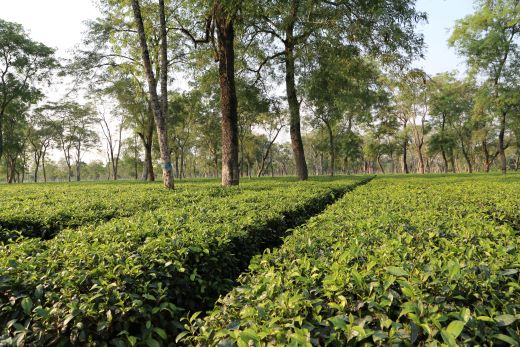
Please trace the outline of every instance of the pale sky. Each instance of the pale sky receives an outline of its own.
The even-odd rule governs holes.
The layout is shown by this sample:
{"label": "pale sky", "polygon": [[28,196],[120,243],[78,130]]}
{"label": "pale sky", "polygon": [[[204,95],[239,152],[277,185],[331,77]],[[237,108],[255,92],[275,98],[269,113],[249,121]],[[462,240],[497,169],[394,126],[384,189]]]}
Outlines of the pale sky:
{"label": "pale sky", "polygon": [[[30,33],[32,38],[58,49],[59,55],[65,55],[67,50],[72,49],[80,40],[84,29],[83,21],[97,17],[98,12],[91,0],[0,0],[0,18],[22,24]],[[453,50],[448,48],[446,43],[449,36],[449,30],[453,27],[455,20],[471,13],[473,9],[473,0],[418,0],[417,5],[419,9],[428,13],[429,23],[419,28],[425,35],[427,46],[426,59],[422,62],[418,62],[417,66],[423,67],[427,73],[432,74],[456,69],[463,70],[464,66],[461,59],[457,58]]]}
{"label": "pale sky", "polygon": [[[85,30],[84,21],[95,18],[99,13],[91,0],[0,0],[0,18],[6,20],[22,24],[32,38],[58,50],[58,55],[64,57],[76,44],[80,43],[82,34]],[[455,51],[447,47],[447,40],[456,20],[461,18],[473,12],[473,0],[417,0],[417,8],[428,13],[428,23],[419,27],[420,32],[424,34],[427,47],[424,60],[416,62],[414,66],[422,68],[430,75],[442,72],[455,70],[464,71],[465,67],[462,59],[456,56]],[[280,139],[288,141],[288,135],[284,134]]]}

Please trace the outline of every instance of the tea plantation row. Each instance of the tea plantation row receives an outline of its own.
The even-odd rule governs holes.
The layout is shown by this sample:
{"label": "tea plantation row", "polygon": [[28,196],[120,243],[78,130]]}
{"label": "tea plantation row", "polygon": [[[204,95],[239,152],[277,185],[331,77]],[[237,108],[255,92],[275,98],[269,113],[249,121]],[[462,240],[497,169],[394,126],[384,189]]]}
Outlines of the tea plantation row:
{"label": "tea plantation row", "polygon": [[[225,190],[215,188],[210,184],[165,194],[166,198],[152,210],[94,225],[63,229],[50,240],[24,239],[0,245],[0,344],[50,345],[54,344],[93,345],[103,343],[122,346],[139,344],[153,346],[170,343],[181,330],[180,318],[190,312],[211,308],[218,296],[230,290],[239,274],[248,266],[251,257],[266,248],[276,246],[288,228],[297,226],[360,182],[361,177],[331,181],[276,184],[270,181],[245,184],[244,188]],[[127,199],[133,194],[135,213],[140,209],[138,202],[145,194],[144,189],[134,193],[128,188]],[[119,194],[107,186],[99,204],[110,203],[110,196]],[[50,208],[47,216],[55,216]],[[83,216],[79,210],[76,216]]]}
{"label": "tea plantation row", "polygon": [[[57,184],[17,186],[6,186],[0,187],[0,242],[7,242],[21,236],[26,237],[38,237],[46,239],[52,238],[59,231],[66,228],[73,228],[90,224],[102,223],[114,218],[131,216],[140,212],[155,209],[161,206],[176,206],[190,201],[194,202],[207,196],[226,196],[235,194],[240,191],[235,189],[225,191],[215,186],[213,181],[200,181],[196,183],[182,183],[175,193],[166,193],[159,184],[113,183],[96,184],[90,183],[77,183],[69,185]],[[246,189],[251,190],[257,188],[268,189],[278,186],[280,182],[265,180],[258,187],[254,184],[246,184]]]}
{"label": "tea plantation row", "polygon": [[479,176],[475,178],[379,178],[349,194],[286,238],[283,246],[253,259],[248,271],[239,278],[240,285],[220,300],[212,312],[203,319],[195,315],[185,322],[186,331],[177,337],[185,344],[254,346],[267,345],[310,346],[374,344],[393,345],[520,345],[520,339],[520,215],[520,179]]}

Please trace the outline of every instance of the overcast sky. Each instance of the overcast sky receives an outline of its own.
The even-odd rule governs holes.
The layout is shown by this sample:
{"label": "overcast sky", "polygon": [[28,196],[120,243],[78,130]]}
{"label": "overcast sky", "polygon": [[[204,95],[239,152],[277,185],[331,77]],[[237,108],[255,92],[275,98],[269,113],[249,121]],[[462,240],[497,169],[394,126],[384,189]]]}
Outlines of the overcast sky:
{"label": "overcast sky", "polygon": [[[85,29],[83,22],[88,19],[96,18],[99,13],[91,0],[0,0],[0,18],[9,21],[21,23],[34,39],[57,49],[59,56],[66,56],[68,51],[78,44]],[[427,47],[424,60],[416,62],[415,66],[423,68],[430,75],[442,72],[455,70],[464,71],[465,67],[462,59],[456,56],[454,50],[447,47],[447,40],[456,20],[470,14],[473,10],[473,0],[417,0],[417,6],[419,10],[427,12],[429,18],[428,23],[418,28],[424,34]],[[289,138],[286,136],[281,137],[285,140]]]}

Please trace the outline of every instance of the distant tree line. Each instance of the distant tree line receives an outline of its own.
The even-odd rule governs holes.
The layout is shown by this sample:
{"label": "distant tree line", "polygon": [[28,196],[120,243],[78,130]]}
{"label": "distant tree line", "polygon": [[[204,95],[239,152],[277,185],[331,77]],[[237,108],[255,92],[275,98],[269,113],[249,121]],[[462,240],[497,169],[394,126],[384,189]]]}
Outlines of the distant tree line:
{"label": "distant tree line", "polygon": [[[161,173],[165,187],[172,189],[174,180],[190,177],[221,177],[223,186],[237,185],[241,177],[269,175],[295,175],[303,181],[311,174],[465,172],[520,169],[520,124],[519,61],[520,6],[518,0],[477,0],[475,12],[457,22],[449,42],[467,62],[468,70],[462,78],[454,71],[432,76],[410,66],[423,53],[423,38],[415,29],[427,16],[416,10],[414,0],[385,1],[307,0],[278,1],[214,0],[142,0],[120,1],[97,0],[101,16],[90,22],[83,41],[70,60],[60,62],[52,49],[32,40],[20,25],[0,20],[0,172],[7,182],[133,178],[153,181]],[[73,79],[74,91],[58,102],[45,98],[49,85],[64,79]],[[106,160],[86,163],[85,157],[94,151],[104,153]],[[291,142],[281,143],[280,138],[287,130]]]}

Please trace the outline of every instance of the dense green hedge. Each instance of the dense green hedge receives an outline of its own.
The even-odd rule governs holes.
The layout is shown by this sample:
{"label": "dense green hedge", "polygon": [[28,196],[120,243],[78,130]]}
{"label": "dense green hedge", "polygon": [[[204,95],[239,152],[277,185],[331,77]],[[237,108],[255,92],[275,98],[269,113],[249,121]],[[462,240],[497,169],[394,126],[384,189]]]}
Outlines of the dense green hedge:
{"label": "dense green hedge", "polygon": [[[175,206],[180,193],[190,192],[190,196],[213,194],[217,195],[221,194],[222,190],[208,185],[202,184],[198,186],[183,183],[176,193],[165,193],[160,184],[142,184],[118,183],[113,185],[85,183],[78,183],[71,185],[58,184],[15,186],[0,186],[0,242],[14,240],[20,236],[26,237],[40,237],[46,239],[52,238],[59,231],[66,228],[74,228],[87,224],[102,223],[116,217],[127,217],[139,212],[155,209],[161,206]],[[236,190],[232,190],[224,194],[234,194]]]}
{"label": "dense green hedge", "polygon": [[305,346],[320,345],[393,344],[416,345],[425,344],[520,345],[520,243],[519,214],[520,180],[483,176],[473,178],[379,178],[345,197],[287,237],[282,247],[255,258],[250,265],[250,271],[241,276],[238,287],[221,299],[213,311],[204,320],[193,316],[186,324],[187,331],[178,337],[187,343],[205,345],[280,345]]}
{"label": "dense green hedge", "polygon": [[[117,345],[147,344],[151,346],[168,343],[179,332],[181,316],[190,311],[206,309],[212,306],[217,297],[231,289],[233,281],[248,264],[251,256],[276,243],[288,228],[303,222],[309,215],[318,212],[357,182],[359,177],[325,182],[305,182],[280,185],[263,182],[236,189],[237,193],[225,193],[221,196],[199,194],[196,199],[168,206],[163,204],[158,209],[128,218],[119,218],[97,226],[63,230],[50,240],[29,239],[0,247],[0,342],[36,344],[46,345],[56,343],[89,344],[105,341]],[[192,196],[189,192],[172,194],[182,200]]]}

